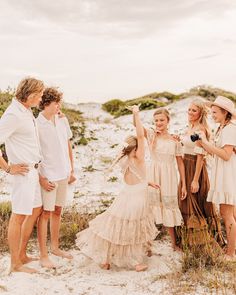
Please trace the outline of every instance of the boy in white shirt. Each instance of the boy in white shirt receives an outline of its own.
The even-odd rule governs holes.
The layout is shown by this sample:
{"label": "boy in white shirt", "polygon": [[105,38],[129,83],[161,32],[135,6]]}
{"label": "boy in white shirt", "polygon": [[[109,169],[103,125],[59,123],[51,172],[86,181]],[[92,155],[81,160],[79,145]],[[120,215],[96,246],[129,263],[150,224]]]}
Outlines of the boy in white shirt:
{"label": "boy in white shirt", "polygon": [[68,180],[73,174],[73,159],[69,156],[72,154],[70,140],[72,135],[67,118],[65,117],[58,116],[62,98],[62,93],[55,88],[51,87],[52,88],[46,88],[43,94],[40,106],[41,111],[37,119],[39,134],[40,145],[43,158],[40,168],[40,182],[42,189],[43,212],[39,218],[38,227],[38,235],[40,251],[40,263],[42,267],[51,268],[56,267],[54,263],[49,259],[46,243],[47,241],[47,228],[49,219],[50,217],[51,249],[51,253],[55,255],[70,259],[73,257],[68,253],[59,249],[59,236],[60,222],[62,209],[65,203],[67,192]]}

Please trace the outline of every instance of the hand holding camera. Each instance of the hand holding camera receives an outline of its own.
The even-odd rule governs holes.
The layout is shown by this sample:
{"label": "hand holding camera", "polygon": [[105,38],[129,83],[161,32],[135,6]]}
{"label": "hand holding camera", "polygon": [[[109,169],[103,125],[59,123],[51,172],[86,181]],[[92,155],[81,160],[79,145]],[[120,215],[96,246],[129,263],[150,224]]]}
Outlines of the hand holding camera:
{"label": "hand holding camera", "polygon": [[207,143],[208,141],[206,137],[206,135],[204,131],[200,130],[199,131],[194,133],[191,135],[190,136],[192,142],[194,142],[198,141],[198,144],[202,145],[200,144],[202,143]]}
{"label": "hand holding camera", "polygon": [[197,133],[193,133],[195,134],[190,135],[190,138],[192,142],[194,142],[198,140],[201,140],[200,135]]}

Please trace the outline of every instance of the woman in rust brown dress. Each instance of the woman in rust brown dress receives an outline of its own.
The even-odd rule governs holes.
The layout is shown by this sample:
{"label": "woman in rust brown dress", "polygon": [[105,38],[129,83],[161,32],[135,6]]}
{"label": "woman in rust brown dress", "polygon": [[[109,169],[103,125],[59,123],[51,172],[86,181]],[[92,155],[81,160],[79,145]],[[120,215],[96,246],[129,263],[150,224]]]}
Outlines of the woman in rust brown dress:
{"label": "woman in rust brown dress", "polygon": [[181,184],[179,187],[179,205],[184,221],[184,225],[181,235],[182,245],[199,245],[207,243],[213,237],[219,244],[223,246],[224,242],[221,231],[220,221],[214,205],[210,202],[207,202],[207,197],[209,189],[209,182],[206,164],[206,152],[197,143],[191,135],[193,135],[199,131],[203,131],[209,140],[210,134],[207,122],[207,111],[204,102],[199,99],[195,99],[190,105],[188,111],[188,116],[189,126],[182,139],[184,159],[187,194],[187,197],[181,197]]}

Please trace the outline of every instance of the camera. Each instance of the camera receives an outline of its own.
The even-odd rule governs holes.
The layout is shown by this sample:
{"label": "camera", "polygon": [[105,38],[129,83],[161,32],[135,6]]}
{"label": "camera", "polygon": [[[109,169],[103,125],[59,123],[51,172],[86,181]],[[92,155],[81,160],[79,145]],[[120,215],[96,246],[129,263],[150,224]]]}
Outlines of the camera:
{"label": "camera", "polygon": [[192,142],[194,142],[201,139],[199,135],[200,134],[195,133],[190,136]]}

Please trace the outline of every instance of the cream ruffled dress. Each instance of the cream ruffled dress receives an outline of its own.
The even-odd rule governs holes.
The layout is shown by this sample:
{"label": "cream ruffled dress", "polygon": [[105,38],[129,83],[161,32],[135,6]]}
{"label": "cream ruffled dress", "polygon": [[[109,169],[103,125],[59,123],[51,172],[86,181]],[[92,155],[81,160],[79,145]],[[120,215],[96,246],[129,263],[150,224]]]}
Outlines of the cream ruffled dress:
{"label": "cream ruffled dress", "polygon": [[148,130],[147,134],[148,136],[148,141],[151,157],[151,162],[148,173],[149,180],[160,185],[160,190],[155,190],[150,187],[149,192],[156,224],[162,224],[168,227],[180,226],[182,223],[182,216],[178,204],[178,183],[176,165],[176,156],[182,156],[182,151],[181,144],[173,139],[157,138],[154,145],[154,135],[155,135],[153,130]]}
{"label": "cream ruffled dress", "polygon": [[157,234],[157,230],[155,226],[154,221],[147,194],[148,184],[146,180],[126,155],[120,162],[124,176],[128,169],[141,181],[137,184],[131,186],[124,182],[123,188],[110,207],[103,213],[99,215],[89,223],[89,228],[77,234],[77,239],[76,243],[82,253],[89,257],[99,264],[108,263],[113,264],[119,267],[133,267],[139,264],[143,263],[143,259],[149,243],[154,240]]}
{"label": "cream ruffled dress", "polygon": [[[236,205],[236,154],[234,151],[232,155],[228,161],[224,161],[224,160],[215,155],[214,158],[214,162],[211,173],[210,184],[210,190],[208,194],[207,201],[212,202],[218,204],[223,204]],[[226,145],[230,145],[236,147],[236,123],[231,123],[226,125],[215,138],[215,143],[216,147],[222,148]]]}

